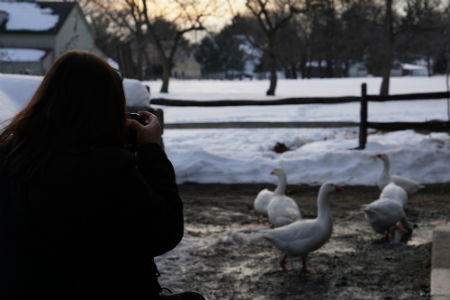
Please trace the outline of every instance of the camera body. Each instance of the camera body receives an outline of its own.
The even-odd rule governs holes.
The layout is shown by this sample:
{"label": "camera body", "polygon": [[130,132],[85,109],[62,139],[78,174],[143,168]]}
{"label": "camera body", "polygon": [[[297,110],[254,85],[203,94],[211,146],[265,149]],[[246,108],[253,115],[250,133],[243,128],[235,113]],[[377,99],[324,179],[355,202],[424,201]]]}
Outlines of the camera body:
{"label": "camera body", "polygon": [[[136,132],[133,130],[129,128],[127,133],[125,147],[128,150],[132,152],[136,152],[138,146]],[[144,115],[141,115],[137,113],[127,113],[127,117],[128,119],[132,119],[138,121],[141,125],[146,125],[146,119]]]}
{"label": "camera body", "polygon": [[141,115],[137,113],[127,113],[127,118],[136,120],[137,121],[141,124],[144,125],[146,125],[146,119],[144,115]]}

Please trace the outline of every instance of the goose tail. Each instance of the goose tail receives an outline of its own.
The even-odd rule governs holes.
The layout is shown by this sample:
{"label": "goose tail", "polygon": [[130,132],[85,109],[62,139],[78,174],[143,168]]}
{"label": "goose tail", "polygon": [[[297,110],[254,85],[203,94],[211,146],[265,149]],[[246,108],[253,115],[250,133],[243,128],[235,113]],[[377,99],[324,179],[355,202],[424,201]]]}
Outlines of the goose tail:
{"label": "goose tail", "polygon": [[265,238],[265,231],[268,229],[259,227],[252,230],[242,231],[237,231],[229,230],[226,234],[226,235],[225,239],[236,244],[247,245],[251,244]]}

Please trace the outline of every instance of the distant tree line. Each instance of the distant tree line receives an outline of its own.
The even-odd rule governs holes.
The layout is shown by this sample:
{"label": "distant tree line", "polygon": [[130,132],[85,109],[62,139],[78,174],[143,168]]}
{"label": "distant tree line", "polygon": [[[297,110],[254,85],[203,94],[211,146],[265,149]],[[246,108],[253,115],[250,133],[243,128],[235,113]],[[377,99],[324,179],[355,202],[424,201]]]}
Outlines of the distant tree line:
{"label": "distant tree line", "polygon": [[[312,3],[308,9],[298,9],[290,19],[279,28],[271,42],[267,37],[268,32],[258,19],[258,14],[236,15],[230,24],[224,27],[220,32],[211,34],[203,39],[196,49],[196,58],[202,65],[204,74],[207,75],[212,72],[222,72],[226,74],[233,70],[242,70],[247,58],[245,53],[235,49],[244,49],[249,45],[263,50],[256,71],[270,72],[275,60],[276,70],[284,72],[286,78],[311,78],[312,67],[321,69],[319,77],[344,77],[349,75],[349,69],[352,64],[359,63],[364,65],[370,75],[383,76],[384,69],[391,70],[395,61],[410,63],[420,60],[426,62],[430,75],[446,73],[449,64],[450,4],[439,0],[417,0],[395,1],[395,9],[391,8],[391,15],[388,21],[386,2],[392,7],[392,0],[382,2],[374,0],[346,0],[342,1],[325,0]],[[224,45],[223,39],[226,35],[227,45],[233,45],[234,52]],[[233,59],[234,64],[230,65],[224,61]]]}
{"label": "distant tree line", "polygon": [[[395,62],[411,63],[419,60],[426,61],[430,74],[442,74],[447,72],[449,67],[450,23],[450,3],[445,0],[243,0],[246,10],[235,15],[229,23],[217,32],[210,32],[204,25],[204,20],[220,8],[212,6],[218,1],[172,0],[178,5],[179,13],[175,15],[156,9],[157,1],[143,0],[139,1],[125,0],[79,0],[95,31],[98,44],[110,57],[119,60],[124,51],[116,51],[132,44],[128,68],[130,77],[146,79],[150,76],[161,76],[164,83],[160,92],[167,92],[169,79],[177,51],[186,51],[194,56],[202,68],[204,78],[232,78],[246,76],[249,61],[253,62],[253,72],[269,73],[270,83],[267,95],[275,95],[277,72],[283,72],[286,78],[308,78],[318,75],[311,72],[320,69],[319,77],[344,77],[349,75],[350,67],[356,63],[363,65],[371,75],[384,77],[380,94],[387,94],[389,90],[389,74]],[[189,31],[205,31],[205,37],[195,45],[185,37]],[[150,53],[156,51],[158,60],[152,59]]]}

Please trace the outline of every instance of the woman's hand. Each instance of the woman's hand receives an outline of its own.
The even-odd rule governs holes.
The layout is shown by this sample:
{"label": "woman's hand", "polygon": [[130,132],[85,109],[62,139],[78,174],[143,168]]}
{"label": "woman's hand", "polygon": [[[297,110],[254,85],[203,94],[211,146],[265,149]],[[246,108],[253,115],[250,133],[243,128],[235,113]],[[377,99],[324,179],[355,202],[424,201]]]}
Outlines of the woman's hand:
{"label": "woman's hand", "polygon": [[141,145],[151,143],[156,143],[161,144],[161,127],[157,117],[153,114],[147,111],[139,111],[138,114],[145,116],[146,125],[141,125],[138,121],[131,119],[127,119],[127,124],[129,128],[135,131],[137,139],[137,143]]}

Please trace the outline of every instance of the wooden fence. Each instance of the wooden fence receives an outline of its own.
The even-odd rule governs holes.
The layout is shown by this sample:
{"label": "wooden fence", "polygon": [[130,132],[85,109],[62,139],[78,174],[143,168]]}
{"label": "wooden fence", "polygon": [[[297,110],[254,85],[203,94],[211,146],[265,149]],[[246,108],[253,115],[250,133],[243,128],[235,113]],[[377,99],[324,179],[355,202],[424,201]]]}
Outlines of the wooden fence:
{"label": "wooden fence", "polygon": [[[405,122],[367,122],[368,110],[368,102],[404,101],[419,100],[426,100],[450,98],[450,93],[446,92],[401,94],[387,96],[367,95],[367,86],[364,82],[361,86],[361,96],[327,97],[317,97],[289,98],[274,100],[216,100],[208,101],[186,100],[178,100],[163,98],[152,99],[151,104],[164,106],[201,107],[238,106],[258,106],[281,105],[333,104],[356,102],[360,102],[360,122],[342,122],[338,121],[316,122],[227,122],[201,123],[183,123],[171,124],[166,123],[162,126],[167,129],[189,129],[212,128],[328,128],[351,127],[359,127],[359,145],[356,149],[364,149],[367,141],[367,132],[368,128],[386,131],[404,130],[409,129],[420,130],[424,130],[436,132],[450,132],[450,121]],[[162,111],[158,113],[161,115],[160,120],[163,120]]]}

